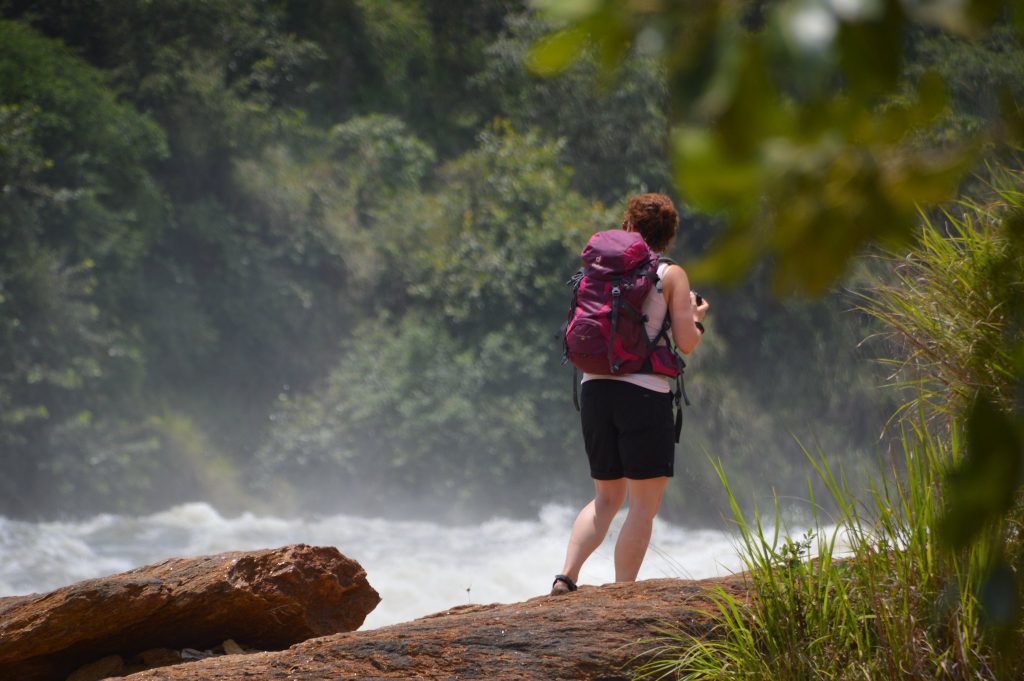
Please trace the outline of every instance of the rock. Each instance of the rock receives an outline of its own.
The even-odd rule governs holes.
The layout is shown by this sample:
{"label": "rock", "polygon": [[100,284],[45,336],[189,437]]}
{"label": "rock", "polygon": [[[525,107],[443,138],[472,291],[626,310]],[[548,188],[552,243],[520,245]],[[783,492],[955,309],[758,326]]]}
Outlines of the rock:
{"label": "rock", "polygon": [[137,664],[146,668],[152,668],[171,665],[180,663],[182,658],[181,653],[178,651],[165,648],[156,648],[144,651],[138,655],[132,660],[133,664]]}
{"label": "rock", "polygon": [[230,553],[187,559],[174,559],[113,576],[81,582],[46,594],[0,599],[0,679],[36,680],[63,679],[79,666],[108,655],[132,656],[152,648],[212,648],[229,637],[264,650],[278,650],[308,638],[357,629],[380,600],[359,564],[341,555],[336,548],[296,545],[278,549]]}
{"label": "rock", "polygon": [[181,652],[181,658],[185,661],[191,661],[204,659],[215,656],[215,654],[212,650],[199,650],[191,648],[184,648]]}
{"label": "rock", "polygon": [[233,655],[236,654],[243,654],[243,650],[235,641],[231,639],[226,639],[222,644],[222,648],[225,654]]}
{"label": "rock", "polygon": [[100,659],[81,667],[68,677],[66,681],[98,681],[114,676],[119,676],[125,671],[125,666],[123,658],[117,655],[112,655]]}
{"label": "rock", "polygon": [[699,611],[715,609],[708,596],[715,586],[741,597],[747,592],[741,576],[700,582],[667,579],[581,588],[578,592],[556,597],[543,596],[511,605],[463,606],[415,621],[369,631],[338,634],[299,643],[284,651],[216,657],[189,664],[146,671],[125,678],[134,681],[220,681],[239,679],[288,679],[294,681],[323,681],[349,679],[455,679],[613,681],[631,679],[635,657],[653,648],[636,642],[652,636],[669,621],[684,631],[707,639],[715,635],[712,623]]}
{"label": "rock", "polygon": [[181,663],[183,659],[179,651],[162,648],[158,648],[145,651],[135,656],[128,661],[122,675],[127,675],[149,669]]}

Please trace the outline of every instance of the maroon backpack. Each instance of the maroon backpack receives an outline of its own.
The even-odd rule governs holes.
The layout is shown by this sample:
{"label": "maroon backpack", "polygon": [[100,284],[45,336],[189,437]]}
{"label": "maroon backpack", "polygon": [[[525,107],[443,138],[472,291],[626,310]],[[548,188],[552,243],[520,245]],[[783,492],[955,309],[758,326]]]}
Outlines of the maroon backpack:
{"label": "maroon backpack", "polygon": [[[643,311],[644,300],[658,284],[658,263],[671,261],[657,256],[648,246],[639,233],[620,230],[607,230],[593,234],[581,254],[582,267],[569,282],[574,291],[564,334],[564,357],[577,369],[591,374],[618,375],[633,373],[654,373],[677,378],[676,402],[677,408],[681,397],[689,404],[682,386],[682,372],[685,366],[681,356],[675,351],[670,337],[671,321],[667,312],[659,333],[653,339],[647,336]],[[574,402],[579,409],[576,390],[577,380],[574,370]],[[681,425],[681,409],[676,417],[677,433]]]}

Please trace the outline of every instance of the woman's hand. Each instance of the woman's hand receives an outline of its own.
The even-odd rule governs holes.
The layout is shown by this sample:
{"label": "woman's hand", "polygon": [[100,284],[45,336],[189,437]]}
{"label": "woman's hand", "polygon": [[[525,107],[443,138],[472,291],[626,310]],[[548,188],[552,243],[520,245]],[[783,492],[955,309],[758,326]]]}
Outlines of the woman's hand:
{"label": "woman's hand", "polygon": [[707,300],[702,297],[699,305],[698,305],[695,293],[691,290],[690,292],[691,304],[693,311],[693,318],[694,322],[702,322],[704,319],[709,308],[709,304]]}
{"label": "woman's hand", "polygon": [[688,277],[680,266],[674,264],[666,269],[663,279],[663,291],[671,319],[671,333],[677,348],[684,354],[689,354],[699,344],[701,335],[696,323],[703,318],[709,306],[706,301],[702,301],[701,305],[697,306],[695,294],[690,290]]}

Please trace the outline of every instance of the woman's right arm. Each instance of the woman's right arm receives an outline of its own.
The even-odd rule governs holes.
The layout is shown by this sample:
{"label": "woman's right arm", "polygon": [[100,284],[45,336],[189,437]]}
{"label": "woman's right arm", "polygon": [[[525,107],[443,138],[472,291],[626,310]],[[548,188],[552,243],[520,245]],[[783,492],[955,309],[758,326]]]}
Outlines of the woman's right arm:
{"label": "woman's right arm", "polygon": [[673,340],[681,352],[685,354],[691,353],[699,343],[702,335],[695,322],[703,320],[710,304],[705,300],[699,306],[695,306],[687,275],[681,267],[673,264],[665,271],[663,279],[663,292],[671,318]]}

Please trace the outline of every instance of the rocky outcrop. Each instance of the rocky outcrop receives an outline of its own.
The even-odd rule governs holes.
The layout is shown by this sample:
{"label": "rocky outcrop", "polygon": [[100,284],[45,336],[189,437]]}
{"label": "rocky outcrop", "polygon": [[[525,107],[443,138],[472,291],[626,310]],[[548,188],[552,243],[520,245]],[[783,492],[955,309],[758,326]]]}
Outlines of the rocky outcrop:
{"label": "rocky outcrop", "polygon": [[668,624],[700,637],[713,636],[712,624],[701,610],[714,610],[707,594],[717,586],[741,597],[745,592],[741,576],[720,580],[690,581],[667,579],[581,588],[578,592],[556,597],[543,596],[511,605],[464,606],[410,622],[370,631],[338,634],[306,641],[284,651],[225,656],[142,672],[125,678],[135,681],[210,681],[234,679],[287,679],[295,681],[316,681],[350,679],[546,679],[607,681],[631,679],[635,658],[651,648],[636,641],[650,637]]}
{"label": "rocky outcrop", "polygon": [[79,666],[113,655],[128,657],[154,649],[211,648],[230,638],[262,650],[278,650],[309,638],[357,629],[380,600],[360,565],[332,548],[297,545],[271,550],[227,553],[190,559],[174,559],[110,577],[84,581],[47,594],[0,599],[0,679],[64,679]]}

